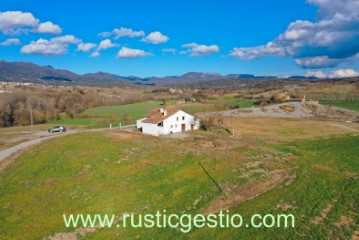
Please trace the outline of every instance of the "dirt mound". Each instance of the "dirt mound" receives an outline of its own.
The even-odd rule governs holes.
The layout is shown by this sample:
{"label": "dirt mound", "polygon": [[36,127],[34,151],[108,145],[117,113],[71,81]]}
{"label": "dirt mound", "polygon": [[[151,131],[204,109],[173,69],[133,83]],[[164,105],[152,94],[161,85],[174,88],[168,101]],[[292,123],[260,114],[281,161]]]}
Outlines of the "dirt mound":
{"label": "dirt mound", "polygon": [[259,117],[288,118],[303,118],[326,119],[345,120],[354,121],[359,119],[359,113],[357,112],[334,107],[332,107],[321,105],[316,102],[292,102],[288,103],[285,103],[258,108],[232,110],[224,112],[224,116],[236,116]]}
{"label": "dirt mound", "polygon": [[202,211],[203,214],[207,215],[211,213],[217,213],[223,210],[227,210],[233,206],[245,201],[251,199],[272,189],[282,183],[287,179],[290,178],[289,172],[284,170],[276,171],[271,172],[265,176],[256,181],[251,181],[235,187],[227,194],[225,200],[223,197],[216,199],[211,202],[207,208]]}

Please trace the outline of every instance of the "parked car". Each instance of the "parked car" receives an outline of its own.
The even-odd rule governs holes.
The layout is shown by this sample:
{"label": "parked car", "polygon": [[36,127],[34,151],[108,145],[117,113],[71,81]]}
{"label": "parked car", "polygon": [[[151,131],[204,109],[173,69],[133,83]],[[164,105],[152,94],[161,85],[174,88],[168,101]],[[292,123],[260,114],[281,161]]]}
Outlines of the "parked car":
{"label": "parked car", "polygon": [[66,128],[63,126],[54,126],[56,127],[49,128],[48,131],[49,133],[58,132],[66,132]]}

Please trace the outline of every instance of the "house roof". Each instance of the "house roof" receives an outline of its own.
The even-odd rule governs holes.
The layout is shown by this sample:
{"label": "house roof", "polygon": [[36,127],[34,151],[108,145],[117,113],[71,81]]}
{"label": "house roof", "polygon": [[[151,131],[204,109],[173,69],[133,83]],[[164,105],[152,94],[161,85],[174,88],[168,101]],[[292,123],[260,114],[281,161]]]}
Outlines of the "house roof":
{"label": "house roof", "polygon": [[146,117],[147,118],[142,121],[144,123],[148,123],[157,124],[168,118],[173,115],[179,111],[178,109],[162,109],[168,114],[164,115],[164,113],[160,111],[162,110],[159,108],[155,108],[157,109],[154,109],[145,115]]}

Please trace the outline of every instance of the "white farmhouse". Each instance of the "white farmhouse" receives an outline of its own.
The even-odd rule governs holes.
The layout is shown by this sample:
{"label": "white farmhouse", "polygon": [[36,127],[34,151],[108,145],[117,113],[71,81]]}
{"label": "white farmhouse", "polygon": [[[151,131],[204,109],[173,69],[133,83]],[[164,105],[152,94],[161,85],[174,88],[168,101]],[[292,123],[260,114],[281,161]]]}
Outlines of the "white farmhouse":
{"label": "white farmhouse", "polygon": [[199,120],[195,117],[181,110],[157,108],[146,114],[144,118],[137,120],[137,125],[136,123],[137,128],[141,130],[143,134],[148,134],[156,136],[163,135],[191,130],[198,129],[200,125]]}

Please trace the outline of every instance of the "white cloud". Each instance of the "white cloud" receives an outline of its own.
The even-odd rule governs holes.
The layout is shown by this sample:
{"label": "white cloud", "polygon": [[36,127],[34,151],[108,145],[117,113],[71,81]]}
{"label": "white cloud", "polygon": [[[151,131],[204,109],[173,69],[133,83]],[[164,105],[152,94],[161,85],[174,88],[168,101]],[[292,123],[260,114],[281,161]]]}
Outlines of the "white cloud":
{"label": "white cloud", "polygon": [[131,29],[129,29],[121,27],[120,29],[115,28],[112,33],[115,35],[115,39],[117,39],[123,37],[132,37],[130,38],[137,37],[141,37],[145,35],[144,31],[134,31]]}
{"label": "white cloud", "polygon": [[162,52],[166,53],[170,53],[175,54],[176,53],[176,49],[174,48],[164,48],[163,47]]}
{"label": "white cloud", "polygon": [[0,45],[5,46],[18,45],[20,44],[20,40],[16,38],[11,38],[9,39],[8,39],[2,42]]}
{"label": "white cloud", "polygon": [[36,41],[32,41],[28,44],[22,47],[20,51],[21,53],[26,54],[32,54],[49,56],[53,56],[62,55],[66,53],[67,53],[68,47],[71,44],[76,44],[82,41],[72,35],[64,35],[66,36],[56,37],[49,40],[48,40],[41,38]]}
{"label": "white cloud", "polygon": [[34,17],[31,13],[18,11],[8,11],[6,12],[0,12],[0,31],[1,31],[5,34],[17,34],[21,32],[26,28],[30,28],[38,26],[39,20]]}
{"label": "white cloud", "polygon": [[62,30],[59,25],[53,23],[49,21],[46,22],[42,23],[40,23],[34,30],[35,32],[44,33],[57,34],[61,34]]}
{"label": "white cloud", "polygon": [[125,47],[122,47],[118,53],[117,56],[117,58],[136,58],[148,56],[153,55],[150,53],[146,52],[143,50],[137,49],[133,49]]}
{"label": "white cloud", "polygon": [[97,45],[93,43],[80,43],[79,45],[78,43],[77,50],[78,51],[87,52],[96,47]]}
{"label": "white cloud", "polygon": [[265,45],[256,47],[242,48],[234,48],[230,54],[230,56],[235,57],[237,57],[243,60],[251,60],[255,59],[259,57],[259,53],[261,56],[268,55],[273,55],[284,56],[286,55],[285,50],[285,49],[279,46],[272,42],[270,42]]}
{"label": "white cloud", "polygon": [[75,37],[76,36],[70,35],[63,35],[65,36],[56,37],[51,39],[52,42],[62,44],[77,44],[81,42],[82,42],[82,40]]}
{"label": "white cloud", "polygon": [[35,18],[32,13],[28,12],[16,11],[7,11],[5,12],[0,12],[0,31],[4,33],[4,34],[13,35],[19,34],[24,32],[28,32],[30,31],[42,33],[59,34],[62,32],[61,27],[49,21],[41,23],[39,19]]}
{"label": "white cloud", "polygon": [[190,53],[190,56],[205,56],[209,55],[213,53],[219,52],[220,49],[218,45],[208,45],[193,43],[188,43],[190,44],[185,44],[181,46],[184,48],[188,48],[188,53]]}
{"label": "white cloud", "polygon": [[90,57],[92,58],[96,58],[100,56],[100,53],[98,51],[94,51],[96,52],[91,53]]}
{"label": "white cloud", "polygon": [[134,31],[134,30],[130,28],[126,28],[123,27],[119,28],[115,28],[110,32],[103,32],[98,34],[98,36],[105,37],[115,36],[113,37],[116,39],[118,39],[122,37],[128,37],[132,38],[137,37],[141,37],[145,35],[144,31],[140,30],[141,31]]}
{"label": "white cloud", "polygon": [[117,47],[118,45],[119,44],[112,43],[110,39],[106,39],[102,41],[99,44],[97,49],[98,51],[110,48]]}
{"label": "white cloud", "polygon": [[308,71],[305,76],[308,77],[324,78],[328,77],[327,76],[327,74],[321,71]]}
{"label": "white cloud", "polygon": [[110,32],[102,32],[98,34],[98,36],[106,38],[111,36],[113,34]]}
{"label": "white cloud", "polygon": [[337,78],[354,77],[359,76],[359,72],[356,71],[352,69],[337,69],[339,70],[335,70],[331,72],[328,76],[331,78]]}
{"label": "white cloud", "polygon": [[140,41],[142,41],[148,43],[156,44],[163,43],[167,42],[169,39],[169,37],[165,35],[158,31],[150,33],[148,36],[147,36]]}
{"label": "white cloud", "polygon": [[327,56],[318,56],[316,57],[299,58],[295,59],[295,63],[299,66],[303,68],[319,68],[330,67],[334,67],[339,64],[339,63],[345,61],[341,59],[332,59]]}
{"label": "white cloud", "polygon": [[50,56],[64,55],[67,51],[67,47],[66,45],[40,38],[36,41],[31,41],[31,43],[22,47],[21,49],[21,53],[26,54],[32,54]]}
{"label": "white cloud", "polygon": [[355,55],[359,53],[359,0],[306,0],[311,4],[318,6],[319,8],[316,22],[300,20],[291,23],[284,32],[271,42],[267,44],[259,46],[242,48],[234,48],[229,55],[244,60],[250,60],[266,56],[293,57],[298,65],[305,68],[313,68],[332,67],[344,62],[353,61]]}
{"label": "white cloud", "polygon": [[355,69],[336,69],[327,74],[322,71],[309,71],[306,73],[306,77],[310,77],[313,76],[319,78],[342,78],[351,77],[355,77],[359,76],[359,72],[354,70]]}

